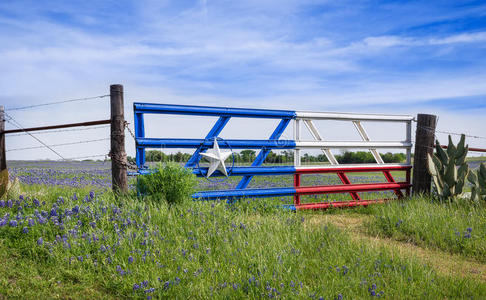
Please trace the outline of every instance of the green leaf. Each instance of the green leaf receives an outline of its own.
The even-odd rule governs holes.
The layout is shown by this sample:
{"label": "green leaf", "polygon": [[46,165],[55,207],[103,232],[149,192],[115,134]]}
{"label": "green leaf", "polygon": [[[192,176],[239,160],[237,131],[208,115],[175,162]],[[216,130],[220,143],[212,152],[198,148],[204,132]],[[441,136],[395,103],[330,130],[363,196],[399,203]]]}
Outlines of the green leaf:
{"label": "green leaf", "polygon": [[464,180],[459,180],[455,186],[454,189],[454,195],[458,195],[462,194],[463,189],[464,185]]}
{"label": "green leaf", "polygon": [[427,154],[427,164],[428,170],[431,176],[435,176],[434,177],[438,175],[438,170],[437,170],[432,157],[430,154]]}
{"label": "green leaf", "polygon": [[458,166],[465,163],[469,147],[467,146],[466,145],[463,155],[456,159],[456,165],[458,165]]}
{"label": "green leaf", "polygon": [[457,149],[455,157],[457,159],[459,159],[464,156],[464,158],[467,154],[467,147],[465,147],[465,136],[466,135],[462,134],[459,142],[457,146]]}
{"label": "green leaf", "polygon": [[471,189],[471,201],[476,201],[477,195],[476,188],[473,186]]}
{"label": "green leaf", "polygon": [[433,178],[434,185],[436,189],[438,194],[441,195],[443,190],[443,188],[439,181],[439,178],[436,176],[431,178]]}
{"label": "green leaf", "polygon": [[436,153],[442,164],[447,164],[449,160],[447,153],[442,149],[438,140],[436,142]]}
{"label": "green leaf", "polygon": [[449,134],[448,139],[448,144],[447,153],[449,157],[453,157],[454,158],[456,154],[456,147],[455,147],[451,137]]}
{"label": "green leaf", "polygon": [[453,186],[455,183],[457,179],[457,172],[456,168],[454,164],[449,164],[447,167],[446,172],[444,177],[445,181],[448,185],[449,186]]}
{"label": "green leaf", "polygon": [[437,170],[440,172],[442,172],[444,168],[444,167],[440,160],[437,156],[434,155],[432,158],[433,161],[435,165]]}
{"label": "green leaf", "polygon": [[[485,164],[481,163],[479,169],[478,173],[484,182],[486,179],[486,168]],[[479,179],[479,176],[478,177]]]}
{"label": "green leaf", "polygon": [[442,193],[442,197],[445,199],[448,199],[451,195],[450,188],[447,183],[444,183],[444,188]]}
{"label": "green leaf", "polygon": [[469,168],[467,164],[463,164],[459,167],[458,172],[458,178],[463,179],[465,179],[467,177],[469,170]]}

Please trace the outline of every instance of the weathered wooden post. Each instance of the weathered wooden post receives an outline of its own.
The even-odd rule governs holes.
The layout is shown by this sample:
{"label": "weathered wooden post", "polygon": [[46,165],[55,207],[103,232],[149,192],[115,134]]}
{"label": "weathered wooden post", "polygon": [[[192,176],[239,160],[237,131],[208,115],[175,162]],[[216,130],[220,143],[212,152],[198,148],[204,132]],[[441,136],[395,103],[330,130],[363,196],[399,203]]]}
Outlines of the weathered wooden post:
{"label": "weathered wooden post", "polygon": [[417,114],[417,122],[414,157],[413,176],[413,195],[429,194],[431,189],[431,177],[427,170],[427,154],[433,155],[434,149],[434,145],[435,131],[437,122],[437,118],[435,115],[423,114]]}
{"label": "weathered wooden post", "polygon": [[125,127],[124,109],[123,90],[123,85],[117,84],[110,86],[111,121],[111,146],[110,155],[112,163],[112,185],[113,191],[119,193],[128,191],[127,168],[127,158],[125,150],[125,133],[124,135]]}
{"label": "weathered wooden post", "polygon": [[5,128],[5,115],[4,106],[0,106],[0,172],[1,172],[6,169],[7,169],[6,157],[5,144],[5,132],[4,134]]}
{"label": "weathered wooden post", "polygon": [[8,188],[9,180],[7,165],[6,161],[5,138],[5,113],[4,106],[0,106],[0,196],[3,196],[5,192],[6,192]]}

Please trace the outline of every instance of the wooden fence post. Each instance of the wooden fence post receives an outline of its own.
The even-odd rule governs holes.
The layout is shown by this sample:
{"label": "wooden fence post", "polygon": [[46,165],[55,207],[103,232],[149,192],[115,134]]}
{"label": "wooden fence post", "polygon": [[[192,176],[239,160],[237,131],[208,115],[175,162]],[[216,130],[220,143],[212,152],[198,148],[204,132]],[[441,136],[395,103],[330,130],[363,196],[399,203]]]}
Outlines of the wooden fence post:
{"label": "wooden fence post", "polygon": [[4,130],[5,132],[5,117],[4,106],[0,106],[0,172],[6,169],[7,169],[6,157],[5,144],[5,135]]}
{"label": "wooden fence post", "polygon": [[9,183],[9,179],[7,165],[6,161],[5,138],[5,113],[4,106],[0,106],[0,196],[4,196],[4,195],[7,190]]}
{"label": "wooden fence post", "polygon": [[127,167],[127,158],[125,150],[125,133],[124,135],[125,127],[124,108],[123,89],[123,85],[116,84],[110,86],[111,122],[111,146],[110,155],[112,163],[112,187],[114,192],[128,192]]}
{"label": "wooden fence post", "polygon": [[434,149],[434,145],[435,131],[437,122],[437,118],[435,115],[423,114],[417,114],[417,122],[414,157],[413,176],[413,195],[429,194],[431,189],[431,177],[427,170],[427,154],[433,155]]}

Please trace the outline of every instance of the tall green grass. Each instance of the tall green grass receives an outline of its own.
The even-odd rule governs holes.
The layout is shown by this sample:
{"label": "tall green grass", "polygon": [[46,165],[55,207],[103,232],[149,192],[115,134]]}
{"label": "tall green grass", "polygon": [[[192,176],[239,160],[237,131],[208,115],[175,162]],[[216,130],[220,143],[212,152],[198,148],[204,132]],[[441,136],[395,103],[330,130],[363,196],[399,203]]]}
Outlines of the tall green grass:
{"label": "tall green grass", "polygon": [[[270,206],[258,201],[242,201],[232,207],[223,202],[188,202],[169,208],[167,204],[141,201],[133,195],[116,199],[110,192],[90,193],[85,190],[40,188],[29,191],[40,201],[40,206],[35,206],[33,196],[0,208],[0,217],[10,213],[10,220],[16,219],[16,226],[7,225],[0,227],[0,246],[5,270],[0,276],[0,294],[10,298],[58,297],[65,298],[163,298],[178,299],[235,298],[291,298],[359,299],[373,296],[391,298],[425,299],[474,297],[481,298],[486,296],[486,285],[467,278],[443,277],[417,261],[380,248],[368,248],[363,244],[352,240],[341,231],[325,223],[309,223],[303,214],[293,213]],[[42,220],[42,210],[51,215],[43,225]],[[35,219],[35,224],[29,227],[29,219]]]}
{"label": "tall green grass", "polygon": [[482,205],[474,205],[466,202],[440,203],[428,198],[414,198],[407,200],[390,202],[384,205],[374,206],[370,208],[374,216],[366,226],[370,233],[392,238],[397,240],[410,242],[422,246],[436,248],[452,253],[457,253],[486,263],[486,207]]}

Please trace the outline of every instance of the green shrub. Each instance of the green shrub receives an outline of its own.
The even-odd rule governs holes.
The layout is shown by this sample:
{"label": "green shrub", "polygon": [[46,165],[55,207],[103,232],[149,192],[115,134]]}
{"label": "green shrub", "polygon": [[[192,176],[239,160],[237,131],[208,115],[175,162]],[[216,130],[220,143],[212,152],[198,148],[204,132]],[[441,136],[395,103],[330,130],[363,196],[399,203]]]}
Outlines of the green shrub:
{"label": "green shrub", "polygon": [[194,187],[196,183],[196,176],[189,170],[175,163],[169,163],[163,164],[159,163],[152,171],[150,174],[139,176],[137,184],[138,191],[144,196],[147,196],[156,201],[165,201],[170,205],[182,203],[190,198],[191,195],[194,191]]}

